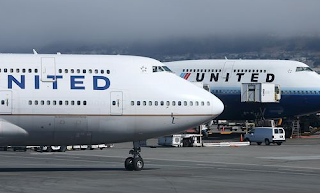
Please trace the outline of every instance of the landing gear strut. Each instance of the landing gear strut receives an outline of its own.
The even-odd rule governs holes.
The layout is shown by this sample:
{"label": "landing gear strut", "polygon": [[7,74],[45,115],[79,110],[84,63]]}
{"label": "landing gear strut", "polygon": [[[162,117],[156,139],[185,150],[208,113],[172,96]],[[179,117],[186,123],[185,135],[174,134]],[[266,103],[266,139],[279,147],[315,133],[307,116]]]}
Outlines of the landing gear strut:
{"label": "landing gear strut", "polygon": [[125,161],[125,169],[129,171],[136,170],[134,171],[139,171],[143,169],[144,165],[144,162],[140,154],[141,150],[140,143],[138,142],[133,142],[133,149],[129,151],[129,154],[133,155],[131,156],[133,157],[128,157]]}

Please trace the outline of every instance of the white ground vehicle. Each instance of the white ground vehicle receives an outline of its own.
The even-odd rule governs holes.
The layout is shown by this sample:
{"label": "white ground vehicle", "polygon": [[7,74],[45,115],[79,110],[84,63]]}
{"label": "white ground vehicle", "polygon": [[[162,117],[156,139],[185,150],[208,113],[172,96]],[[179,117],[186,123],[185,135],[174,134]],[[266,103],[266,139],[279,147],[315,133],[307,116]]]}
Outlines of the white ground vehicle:
{"label": "white ground vehicle", "polygon": [[283,128],[277,127],[254,127],[249,133],[244,136],[244,138],[246,141],[255,142],[260,146],[263,141],[266,145],[270,145],[270,143],[276,143],[277,145],[281,145],[285,140],[285,132]]}

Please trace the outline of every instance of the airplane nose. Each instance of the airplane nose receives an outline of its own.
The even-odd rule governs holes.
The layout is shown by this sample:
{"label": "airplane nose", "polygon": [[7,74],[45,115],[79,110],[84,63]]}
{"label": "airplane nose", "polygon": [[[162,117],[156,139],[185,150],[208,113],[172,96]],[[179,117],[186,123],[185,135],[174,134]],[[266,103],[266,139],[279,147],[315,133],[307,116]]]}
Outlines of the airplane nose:
{"label": "airplane nose", "polygon": [[215,97],[213,101],[213,110],[212,108],[213,115],[217,116],[221,114],[222,113],[224,109],[224,105],[223,103],[219,98]]}

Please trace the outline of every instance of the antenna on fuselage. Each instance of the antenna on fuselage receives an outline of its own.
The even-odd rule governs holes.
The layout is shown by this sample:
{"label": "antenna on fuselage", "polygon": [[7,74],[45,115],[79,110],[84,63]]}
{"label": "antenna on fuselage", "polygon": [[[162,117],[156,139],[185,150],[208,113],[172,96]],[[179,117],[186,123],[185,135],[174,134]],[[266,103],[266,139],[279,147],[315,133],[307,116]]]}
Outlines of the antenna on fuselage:
{"label": "antenna on fuselage", "polygon": [[33,54],[37,55],[38,54],[36,50],[34,48],[33,50]]}

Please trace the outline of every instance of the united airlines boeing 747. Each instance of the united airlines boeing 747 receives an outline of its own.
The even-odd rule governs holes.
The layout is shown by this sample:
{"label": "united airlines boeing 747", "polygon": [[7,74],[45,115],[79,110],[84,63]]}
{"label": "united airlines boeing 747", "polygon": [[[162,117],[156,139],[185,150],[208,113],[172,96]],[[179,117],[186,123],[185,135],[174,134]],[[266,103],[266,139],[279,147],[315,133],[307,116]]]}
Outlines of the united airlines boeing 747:
{"label": "united airlines boeing 747", "polygon": [[159,61],[147,58],[130,56],[110,56],[58,55],[0,54],[0,145],[65,145],[115,143],[133,141],[134,147],[130,152],[133,156],[126,159],[124,167],[128,170],[141,170],[145,165],[139,153],[140,149],[138,141],[154,137],[175,133],[198,125],[218,116],[224,109],[222,102],[212,94],[178,77]]}
{"label": "united airlines boeing 747", "polygon": [[253,120],[263,118],[276,118],[289,117],[320,112],[320,76],[307,65],[301,62],[284,60],[188,60],[186,61],[178,61],[165,63],[170,69],[183,78],[190,81],[202,82],[210,86],[211,92],[223,101],[225,108],[224,112],[217,119],[236,120]]}

